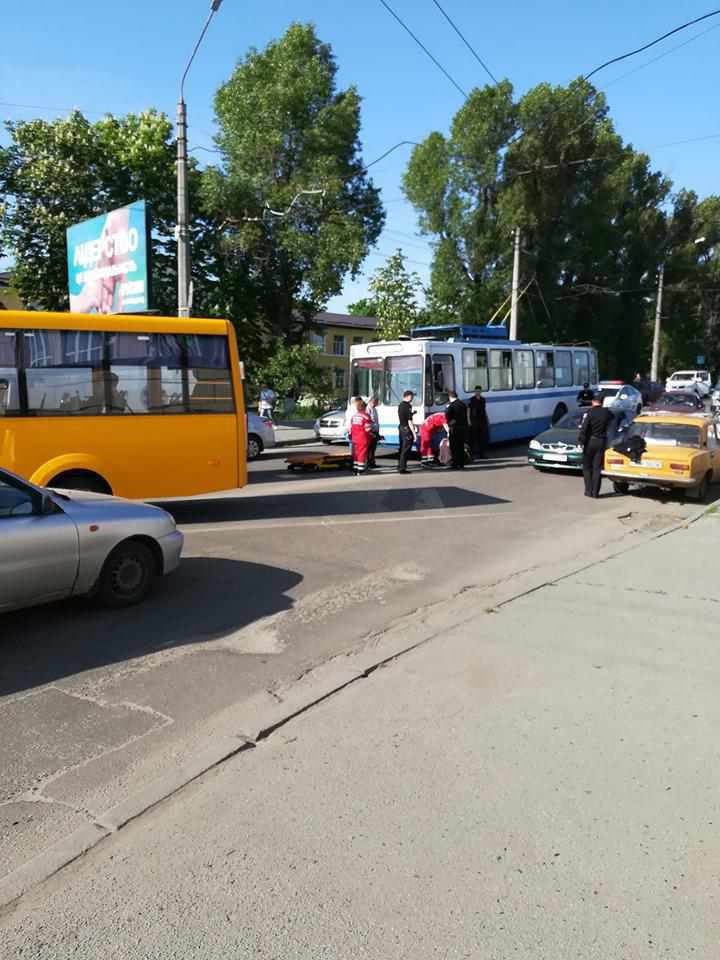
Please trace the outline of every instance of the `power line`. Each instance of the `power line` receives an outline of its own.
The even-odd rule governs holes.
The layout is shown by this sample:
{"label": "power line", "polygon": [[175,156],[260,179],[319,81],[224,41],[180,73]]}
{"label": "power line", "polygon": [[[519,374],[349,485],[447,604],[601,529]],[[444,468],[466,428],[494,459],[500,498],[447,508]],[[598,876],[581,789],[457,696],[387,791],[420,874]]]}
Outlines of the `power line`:
{"label": "power line", "polygon": [[642,46],[629,52],[613,58],[601,64],[585,75],[583,79],[587,81],[597,73],[608,66],[622,61],[647,50],[673,35],[695,24],[706,20],[716,15],[720,14],[720,8],[706,14],[681,24],[661,36]]}
{"label": "power line", "polygon": [[655,57],[650,60],[643,63],[621,75],[609,81],[604,85],[606,88],[650,66],[699,39],[711,32],[720,28],[720,24],[713,24],[712,26],[664,52]]}
{"label": "power line", "polygon": [[469,42],[449,15],[437,0],[433,0],[433,2],[478,62],[491,79],[495,85],[498,85],[498,81],[473,47]]}
{"label": "power line", "polygon": [[410,28],[385,0],[380,0],[380,2],[432,61],[436,66],[462,95],[464,99],[467,99],[468,95],[423,43],[413,32]]}

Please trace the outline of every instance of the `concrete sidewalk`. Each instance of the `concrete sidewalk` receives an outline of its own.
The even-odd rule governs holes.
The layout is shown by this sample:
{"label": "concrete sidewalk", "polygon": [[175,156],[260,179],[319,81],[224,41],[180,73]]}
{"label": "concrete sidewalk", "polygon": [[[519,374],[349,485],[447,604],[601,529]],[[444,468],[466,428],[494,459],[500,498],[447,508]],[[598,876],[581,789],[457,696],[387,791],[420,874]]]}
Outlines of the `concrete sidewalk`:
{"label": "concrete sidewalk", "polygon": [[[374,640],[364,655],[373,660],[398,630],[410,651],[371,673],[353,672],[349,657],[345,689],[262,735],[244,750],[98,847],[19,902],[0,922],[0,936],[11,956],[97,959],[110,941],[117,956],[311,958],[481,958],[485,960],[629,960],[715,956],[720,935],[717,870],[720,860],[718,758],[720,643],[715,555],[720,519],[713,513],[691,525],[609,556],[507,596],[502,583],[482,594],[455,598],[450,629],[441,607],[421,611]],[[253,726],[242,710],[233,717],[238,738]],[[275,691],[279,702],[292,700],[292,689]]]}

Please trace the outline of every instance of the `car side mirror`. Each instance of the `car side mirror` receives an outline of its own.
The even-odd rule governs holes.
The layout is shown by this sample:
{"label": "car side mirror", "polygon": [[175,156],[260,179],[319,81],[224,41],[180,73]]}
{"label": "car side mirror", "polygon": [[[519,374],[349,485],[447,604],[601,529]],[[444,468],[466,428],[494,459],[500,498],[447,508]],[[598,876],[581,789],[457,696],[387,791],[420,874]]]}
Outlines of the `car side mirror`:
{"label": "car side mirror", "polygon": [[40,503],[40,515],[44,516],[53,514],[59,512],[59,508],[53,499],[47,494],[43,494]]}

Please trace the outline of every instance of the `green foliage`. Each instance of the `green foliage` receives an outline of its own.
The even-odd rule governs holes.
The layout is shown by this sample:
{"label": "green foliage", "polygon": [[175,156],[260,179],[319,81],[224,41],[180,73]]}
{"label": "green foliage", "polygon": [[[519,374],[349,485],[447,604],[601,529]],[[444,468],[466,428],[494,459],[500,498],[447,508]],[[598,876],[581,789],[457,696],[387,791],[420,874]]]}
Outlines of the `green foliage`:
{"label": "green foliage", "polygon": [[[219,131],[216,142],[223,155],[222,165],[205,170],[203,185],[205,208],[220,226],[228,256],[244,283],[237,291],[247,332],[272,340],[282,337],[300,344],[316,311],[341,290],[345,275],[355,276],[383,225],[384,217],[378,191],[367,178],[359,152],[360,99],[355,89],[337,90],[337,68],[329,46],[319,41],[312,26],[293,24],[283,37],[259,51],[252,49],[217,93],[215,103]],[[320,189],[323,195],[302,193]]]}
{"label": "green foliage", "polygon": [[[614,129],[605,97],[580,78],[563,88],[541,83],[516,102],[509,82],[473,91],[455,116],[448,137],[433,132],[412,154],[404,179],[404,191],[416,209],[421,230],[434,239],[435,253],[427,302],[433,316],[485,323],[509,294],[512,269],[512,230],[517,224],[523,229],[523,276],[538,281],[520,302],[520,336],[526,340],[591,341],[600,349],[603,371],[619,377],[648,367],[651,335],[648,303],[657,269],[673,242],[665,206],[670,198],[671,182],[650,167],[648,157],[624,143]],[[697,275],[698,250],[679,270],[684,284]],[[703,309],[704,325],[718,312],[706,299]],[[706,263],[707,283],[713,274]],[[715,259],[705,247],[706,259]]]}
{"label": "green foliage", "polygon": [[287,345],[281,341],[277,341],[267,359],[258,365],[253,372],[253,386],[257,393],[261,383],[268,383],[279,397],[289,396],[297,398],[307,394],[317,397],[328,397],[331,392],[329,373],[321,364],[319,348],[306,344]]}
{"label": "green foliage", "polygon": [[377,269],[369,284],[377,321],[377,338],[392,340],[409,333],[412,327],[417,325],[422,313],[417,300],[423,289],[418,274],[406,270],[405,257],[399,248],[394,254],[389,257],[384,265]]}
{"label": "green foliage", "polygon": [[375,317],[377,314],[377,305],[373,299],[365,297],[360,299],[352,304],[348,304],[347,309],[349,314],[359,316]]}
{"label": "green foliage", "polygon": [[[163,311],[174,312],[176,301],[175,244],[173,233],[175,218],[175,162],[171,122],[153,110],[120,118],[109,115],[92,124],[76,110],[66,118],[52,121],[36,120],[5,124],[11,144],[0,152],[0,194],[7,198],[6,214],[0,226],[0,246],[15,257],[14,282],[23,300],[46,309],[67,310],[66,230],[70,225],[141,198],[150,204],[153,221],[153,282],[156,306]],[[201,229],[195,225],[195,240],[200,240]],[[197,189],[197,180],[191,176],[191,189]]]}

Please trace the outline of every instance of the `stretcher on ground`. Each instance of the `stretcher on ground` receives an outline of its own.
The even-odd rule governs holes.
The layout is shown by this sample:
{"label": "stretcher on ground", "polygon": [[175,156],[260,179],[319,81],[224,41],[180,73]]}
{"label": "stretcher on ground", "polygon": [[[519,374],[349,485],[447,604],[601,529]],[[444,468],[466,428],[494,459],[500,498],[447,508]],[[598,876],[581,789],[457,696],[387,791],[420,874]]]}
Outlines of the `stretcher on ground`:
{"label": "stretcher on ground", "polygon": [[290,455],[286,460],[288,471],[318,472],[324,470],[353,469],[353,459],[351,454],[332,454],[319,452],[317,453],[300,453]]}

